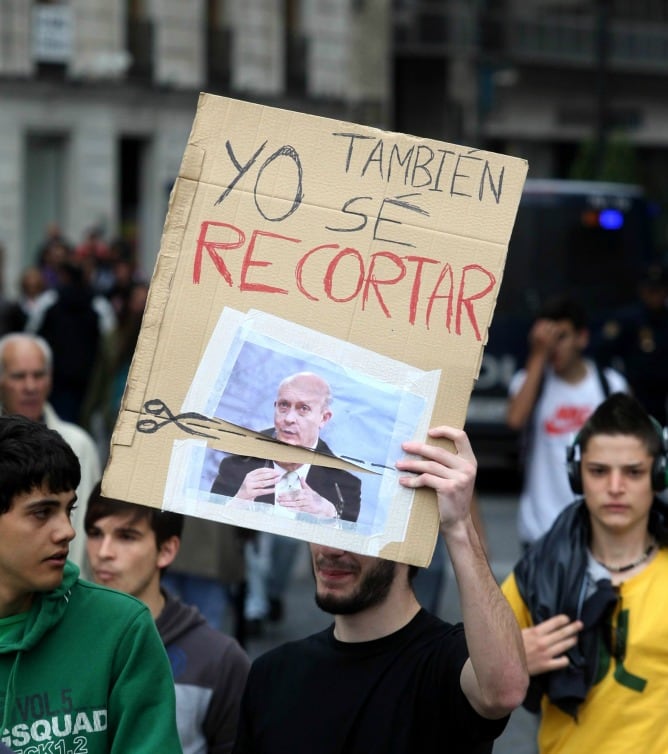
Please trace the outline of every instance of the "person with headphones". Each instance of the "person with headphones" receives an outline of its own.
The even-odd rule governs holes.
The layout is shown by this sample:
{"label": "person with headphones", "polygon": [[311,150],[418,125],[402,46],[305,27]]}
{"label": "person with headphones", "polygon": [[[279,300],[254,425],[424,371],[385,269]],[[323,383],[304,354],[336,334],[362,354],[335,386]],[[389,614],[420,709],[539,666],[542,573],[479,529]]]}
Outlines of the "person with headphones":
{"label": "person with headphones", "polygon": [[538,734],[539,754],[600,751],[610,754],[641,750],[644,754],[664,754],[668,749],[668,588],[668,505],[656,495],[667,487],[668,431],[649,415],[635,398],[625,393],[614,393],[593,412],[568,448],[565,459],[569,481],[577,499],[562,512],[547,533],[529,548],[501,586],[521,628],[532,683],[523,706],[534,712],[542,711]]}

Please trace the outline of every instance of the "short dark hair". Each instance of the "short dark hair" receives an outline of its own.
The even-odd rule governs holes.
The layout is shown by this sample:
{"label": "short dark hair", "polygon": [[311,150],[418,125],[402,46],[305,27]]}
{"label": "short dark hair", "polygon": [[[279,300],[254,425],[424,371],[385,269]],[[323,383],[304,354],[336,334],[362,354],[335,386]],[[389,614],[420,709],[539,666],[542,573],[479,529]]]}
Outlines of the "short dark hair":
{"label": "short dark hair", "polygon": [[160,548],[163,543],[173,536],[181,537],[184,523],[183,515],[113,498],[104,497],[101,492],[101,482],[98,482],[89,495],[84,523],[86,532],[90,530],[99,519],[109,516],[131,514],[133,523],[145,519],[156,536],[156,547]]}
{"label": "short dark hair", "polygon": [[587,420],[577,435],[577,441],[583,453],[589,441],[594,435],[629,435],[637,438],[643,442],[652,457],[656,457],[662,450],[661,426],[647,412],[637,399],[626,393],[618,392],[611,395],[599,405]]}
{"label": "short dark hair", "polygon": [[537,319],[547,319],[555,321],[559,321],[563,320],[568,321],[572,324],[575,330],[583,330],[588,326],[586,313],[584,308],[579,301],[565,294],[561,294],[548,298],[538,312]]}
{"label": "short dark hair", "polygon": [[28,493],[36,489],[44,488],[54,494],[78,489],[81,477],[79,460],[72,449],[59,433],[38,422],[16,415],[0,416],[0,515],[9,511],[16,496]]}

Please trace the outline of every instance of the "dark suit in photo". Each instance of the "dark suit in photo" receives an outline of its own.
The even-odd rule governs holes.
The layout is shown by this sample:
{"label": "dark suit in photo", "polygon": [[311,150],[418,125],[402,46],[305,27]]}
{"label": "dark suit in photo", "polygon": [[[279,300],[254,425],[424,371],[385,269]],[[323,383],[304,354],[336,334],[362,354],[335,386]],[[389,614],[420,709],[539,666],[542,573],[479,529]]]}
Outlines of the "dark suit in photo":
{"label": "dark suit in photo", "polygon": [[[356,476],[344,470],[312,465],[306,477],[306,483],[316,492],[336,507],[342,520],[356,522],[359,515],[361,502],[361,482]],[[229,496],[234,496],[241,486],[247,474],[259,468],[273,466],[273,461],[248,456],[230,455],[221,460],[217,476],[211,488],[211,493]],[[334,455],[324,440],[319,440],[315,450],[330,456]],[[274,504],[274,493],[255,498],[259,502]],[[273,430],[268,430],[261,434],[273,434]]]}

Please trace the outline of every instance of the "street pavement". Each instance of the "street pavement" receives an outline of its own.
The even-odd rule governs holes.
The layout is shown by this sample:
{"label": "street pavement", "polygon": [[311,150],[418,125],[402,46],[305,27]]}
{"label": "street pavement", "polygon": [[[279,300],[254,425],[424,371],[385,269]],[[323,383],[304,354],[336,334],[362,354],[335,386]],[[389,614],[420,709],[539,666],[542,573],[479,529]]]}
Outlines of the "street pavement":
{"label": "street pavement", "polygon": [[[324,628],[331,623],[331,617],[319,610],[313,600],[314,592],[307,545],[302,544],[292,584],[285,601],[285,617],[280,623],[266,623],[262,636],[248,640],[246,648],[252,659],[283,642],[301,638]],[[516,533],[516,519],[517,497],[516,493],[500,494],[479,491],[479,505],[487,540],[490,563],[495,576],[499,582],[510,572],[519,555],[519,546]],[[495,743],[494,754],[536,754],[535,742],[536,717],[521,709],[513,713],[505,732]],[[460,619],[457,586],[449,564],[438,615],[446,621],[455,622]]]}

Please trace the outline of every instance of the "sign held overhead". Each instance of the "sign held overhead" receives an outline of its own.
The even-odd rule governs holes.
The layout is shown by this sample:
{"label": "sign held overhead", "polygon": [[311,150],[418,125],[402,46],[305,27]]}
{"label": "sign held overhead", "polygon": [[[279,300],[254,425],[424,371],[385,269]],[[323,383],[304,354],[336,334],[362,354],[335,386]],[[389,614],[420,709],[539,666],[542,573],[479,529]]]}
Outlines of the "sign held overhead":
{"label": "sign held overhead", "polygon": [[507,248],[527,170],[526,162],[518,158],[224,98],[203,93],[172,195],[140,335],[114,433],[102,491],[108,496],[420,565],[429,563],[439,527],[433,491],[401,488],[394,465],[405,439],[425,440],[428,427],[443,424],[462,427],[501,282]]}

